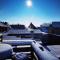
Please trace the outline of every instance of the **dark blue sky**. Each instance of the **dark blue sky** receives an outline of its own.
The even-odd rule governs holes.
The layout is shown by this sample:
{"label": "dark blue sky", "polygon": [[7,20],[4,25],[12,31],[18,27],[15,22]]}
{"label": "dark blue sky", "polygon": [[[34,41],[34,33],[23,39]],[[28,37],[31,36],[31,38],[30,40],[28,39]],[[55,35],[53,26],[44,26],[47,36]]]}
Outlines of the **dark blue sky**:
{"label": "dark blue sky", "polygon": [[60,0],[31,0],[32,2],[32,7],[28,7],[26,4],[26,2],[29,0],[0,0],[0,20],[2,21],[6,21],[10,23],[19,23],[28,25],[31,21],[32,22],[36,25],[40,25],[42,23],[56,21],[60,21]]}

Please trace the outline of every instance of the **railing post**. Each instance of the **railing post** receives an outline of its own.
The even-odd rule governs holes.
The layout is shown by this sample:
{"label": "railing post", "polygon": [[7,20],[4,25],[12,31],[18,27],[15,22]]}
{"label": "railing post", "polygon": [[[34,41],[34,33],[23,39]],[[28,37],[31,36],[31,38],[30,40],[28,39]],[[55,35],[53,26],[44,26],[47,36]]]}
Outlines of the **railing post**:
{"label": "railing post", "polygon": [[0,37],[0,42],[2,42],[3,38],[2,34]]}

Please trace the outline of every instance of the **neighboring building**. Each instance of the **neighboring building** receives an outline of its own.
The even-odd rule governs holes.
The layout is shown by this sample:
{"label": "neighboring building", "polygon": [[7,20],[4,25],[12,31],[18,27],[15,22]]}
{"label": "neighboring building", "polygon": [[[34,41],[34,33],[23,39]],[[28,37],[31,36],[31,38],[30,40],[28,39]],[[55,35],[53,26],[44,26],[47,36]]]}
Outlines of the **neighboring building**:
{"label": "neighboring building", "polygon": [[36,28],[31,22],[29,26],[27,27],[31,29],[36,29]]}
{"label": "neighboring building", "polygon": [[48,33],[48,31],[50,24],[49,23],[45,23],[41,25],[40,24],[40,29],[43,33],[44,32]]}
{"label": "neighboring building", "polygon": [[11,25],[10,24],[11,28],[7,33],[8,36],[16,36],[18,38],[31,38],[30,30],[29,32],[28,29],[24,26],[26,25],[21,25],[17,24],[19,25]]}
{"label": "neighboring building", "polygon": [[39,39],[40,41],[41,35],[41,30],[37,27],[33,25],[35,24],[30,23],[29,27],[28,25],[28,30],[29,30],[33,39],[37,39],[38,40]]}
{"label": "neighboring building", "polygon": [[14,24],[16,25],[11,25],[10,24],[11,28],[16,29],[25,29],[26,28],[25,25]]}
{"label": "neighboring building", "polygon": [[[19,38],[28,38],[29,39],[29,38],[40,39],[40,34],[41,34],[41,31],[39,29],[36,29],[36,27],[33,24],[30,24],[30,25],[32,28],[26,28],[24,25],[10,25],[11,26],[11,29],[7,32],[7,37],[8,37],[8,39],[12,39],[12,38],[10,38],[11,36],[15,38],[19,39]],[[4,36],[4,39],[6,39],[6,36]],[[33,27],[32,26],[33,26]]]}
{"label": "neighboring building", "polygon": [[[7,33],[7,37],[12,37],[15,36],[17,38],[31,38],[31,35],[29,31],[27,30],[29,29],[10,29]],[[11,38],[11,39],[12,39],[13,38]]]}
{"label": "neighboring building", "polygon": [[49,27],[49,33],[57,34],[60,35],[60,22],[52,22],[52,23]]}
{"label": "neighboring building", "polygon": [[7,22],[3,23],[5,22],[0,22],[0,32],[5,32],[7,31],[11,28],[8,23],[7,25]]}
{"label": "neighboring building", "polygon": [[54,34],[59,34],[60,36],[60,22],[52,22],[51,24],[47,23],[43,24],[40,26],[40,30],[43,32]]}

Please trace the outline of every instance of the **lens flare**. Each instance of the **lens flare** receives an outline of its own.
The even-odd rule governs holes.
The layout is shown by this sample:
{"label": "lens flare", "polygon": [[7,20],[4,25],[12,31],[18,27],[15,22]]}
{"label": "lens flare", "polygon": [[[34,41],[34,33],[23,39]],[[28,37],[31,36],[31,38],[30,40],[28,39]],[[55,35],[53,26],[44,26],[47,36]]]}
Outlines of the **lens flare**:
{"label": "lens flare", "polygon": [[26,4],[28,7],[32,7],[32,0],[27,0],[26,3]]}

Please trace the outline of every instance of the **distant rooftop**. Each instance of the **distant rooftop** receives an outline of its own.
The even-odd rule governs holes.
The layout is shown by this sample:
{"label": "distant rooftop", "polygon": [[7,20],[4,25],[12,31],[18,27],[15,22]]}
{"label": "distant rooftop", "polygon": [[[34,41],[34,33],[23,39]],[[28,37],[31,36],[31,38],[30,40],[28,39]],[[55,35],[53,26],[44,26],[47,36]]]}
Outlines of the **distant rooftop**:
{"label": "distant rooftop", "polygon": [[14,29],[25,29],[26,28],[25,25],[17,24],[15,25],[9,25]]}
{"label": "distant rooftop", "polygon": [[45,23],[40,26],[42,27],[49,27],[51,23]]}
{"label": "distant rooftop", "polygon": [[56,28],[60,28],[60,22],[52,22],[52,26]]}
{"label": "distant rooftop", "polygon": [[0,26],[3,27],[10,27],[10,25],[6,22],[0,22]]}
{"label": "distant rooftop", "polygon": [[32,29],[36,29],[36,27],[32,24],[34,23],[30,23],[30,25],[28,27]]}

